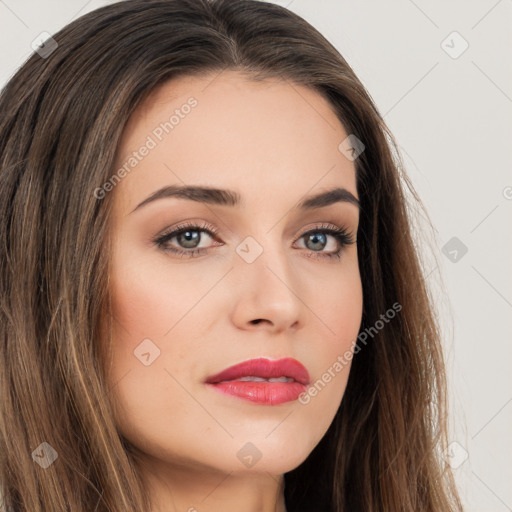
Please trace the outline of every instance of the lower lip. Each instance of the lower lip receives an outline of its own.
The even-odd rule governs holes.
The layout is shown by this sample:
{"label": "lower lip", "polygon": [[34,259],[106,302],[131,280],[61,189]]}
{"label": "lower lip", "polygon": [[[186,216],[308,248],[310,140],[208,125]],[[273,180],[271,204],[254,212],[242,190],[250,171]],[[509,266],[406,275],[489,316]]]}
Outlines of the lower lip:
{"label": "lower lip", "polygon": [[307,386],[298,382],[266,382],[236,381],[229,381],[215,384],[207,384],[222,393],[226,394],[255,403],[267,405],[277,405],[283,403],[297,400],[300,395],[307,389]]}

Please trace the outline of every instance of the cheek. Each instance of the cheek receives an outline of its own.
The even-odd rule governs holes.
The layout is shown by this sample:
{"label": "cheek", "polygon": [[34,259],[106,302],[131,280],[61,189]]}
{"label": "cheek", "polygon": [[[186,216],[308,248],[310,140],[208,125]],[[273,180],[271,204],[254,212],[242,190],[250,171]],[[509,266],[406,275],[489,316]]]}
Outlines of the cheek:
{"label": "cheek", "polygon": [[328,348],[336,351],[336,357],[340,353],[352,348],[355,342],[361,325],[363,304],[361,280],[357,277],[348,282],[345,287],[339,294],[339,303],[336,304],[337,307],[329,311],[331,316],[327,317],[331,323],[335,332],[335,342],[328,345]]}
{"label": "cheek", "polygon": [[310,297],[315,297],[314,306],[314,312],[318,320],[323,326],[322,330],[325,334],[321,346],[321,350],[324,365],[329,359],[333,362],[339,354],[350,348],[357,337],[361,324],[363,304],[362,287],[361,279],[357,261],[357,254],[355,250],[341,265],[339,271],[316,281],[323,284],[315,293],[311,293]]}
{"label": "cheek", "polygon": [[211,285],[212,279],[200,272],[182,272],[175,264],[171,265],[161,257],[155,257],[154,253],[146,248],[146,255],[138,257],[136,252],[128,259],[114,257],[113,270],[111,281],[113,315],[122,330],[124,338],[137,339],[151,338],[162,339],[184,316],[188,314],[207,292]]}
{"label": "cheek", "polygon": [[[186,322],[186,314],[198,300],[196,287],[182,283],[177,271],[169,278],[170,272],[154,261],[148,264],[141,258],[123,261],[115,260],[111,280],[112,310],[113,314],[111,364],[108,374],[109,386],[114,391],[110,396],[115,415],[115,420],[120,432],[136,444],[140,442],[144,451],[152,445],[157,446],[165,437],[170,445],[179,445],[179,429],[170,428],[167,419],[176,415],[175,410],[187,411],[190,406],[190,398],[184,393],[180,393],[174,377],[181,383],[184,379],[178,370],[183,367],[183,353],[186,347],[179,343],[180,338],[175,335]],[[189,345],[188,350],[193,350]]]}
{"label": "cheek", "polygon": [[[144,254],[132,246],[125,251],[120,244],[114,253],[110,281],[113,319],[111,348],[108,371],[109,387],[115,387],[115,401],[118,423],[122,430],[144,425],[149,417],[153,421],[172,413],[171,409],[185,411],[190,407],[190,398],[176,382],[187,382],[189,371],[194,370],[200,355],[206,353],[202,334],[209,321],[204,309],[206,301],[202,301],[218,277],[213,272],[180,271],[179,265],[169,263],[146,248]],[[142,362],[147,352],[146,362],[151,361],[147,366]]]}
{"label": "cheek", "polygon": [[324,335],[315,349],[315,357],[311,359],[314,369],[313,385],[304,399],[304,403],[316,401],[315,409],[321,410],[328,415],[334,415],[344,394],[350,370],[355,345],[361,324],[363,304],[362,287],[358,266],[352,260],[352,265],[347,265],[338,279],[333,280],[326,287],[322,300],[318,302],[318,315],[325,324]]}

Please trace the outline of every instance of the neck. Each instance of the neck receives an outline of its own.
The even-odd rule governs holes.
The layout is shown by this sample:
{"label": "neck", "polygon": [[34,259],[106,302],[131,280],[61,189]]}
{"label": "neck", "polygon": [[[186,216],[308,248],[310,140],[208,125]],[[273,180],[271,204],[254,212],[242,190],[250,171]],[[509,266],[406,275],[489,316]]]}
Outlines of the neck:
{"label": "neck", "polygon": [[272,475],[267,472],[222,472],[214,468],[196,467],[185,465],[173,465],[152,459],[151,463],[145,464],[144,479],[148,489],[152,504],[151,512],[216,512],[220,511],[229,512],[286,512],[284,497],[284,475]]}

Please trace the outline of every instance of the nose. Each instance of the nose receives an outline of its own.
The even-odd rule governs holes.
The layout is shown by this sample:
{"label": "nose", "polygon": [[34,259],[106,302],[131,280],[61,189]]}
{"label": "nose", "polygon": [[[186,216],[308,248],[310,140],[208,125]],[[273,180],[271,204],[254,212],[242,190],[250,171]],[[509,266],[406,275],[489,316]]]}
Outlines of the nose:
{"label": "nose", "polygon": [[233,298],[234,307],[232,320],[238,328],[248,330],[264,329],[276,333],[292,329],[297,330],[303,325],[304,303],[300,296],[299,283],[298,277],[290,266],[289,258],[281,248],[272,246],[270,240],[263,248],[263,252],[251,263],[237,256],[232,278],[235,283]]}

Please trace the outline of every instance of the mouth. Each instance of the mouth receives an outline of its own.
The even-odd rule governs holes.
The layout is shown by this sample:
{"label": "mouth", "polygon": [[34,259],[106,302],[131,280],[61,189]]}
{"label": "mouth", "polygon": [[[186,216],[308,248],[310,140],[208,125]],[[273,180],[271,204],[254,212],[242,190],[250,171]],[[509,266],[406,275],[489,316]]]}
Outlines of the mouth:
{"label": "mouth", "polygon": [[310,381],[310,377],[306,368],[299,362],[292,358],[285,358],[277,360],[271,360],[264,358],[259,358],[246,361],[228,368],[217,374],[208,377],[205,381],[206,385],[224,394],[255,403],[267,405],[274,405],[297,400],[301,393],[305,391]]}

